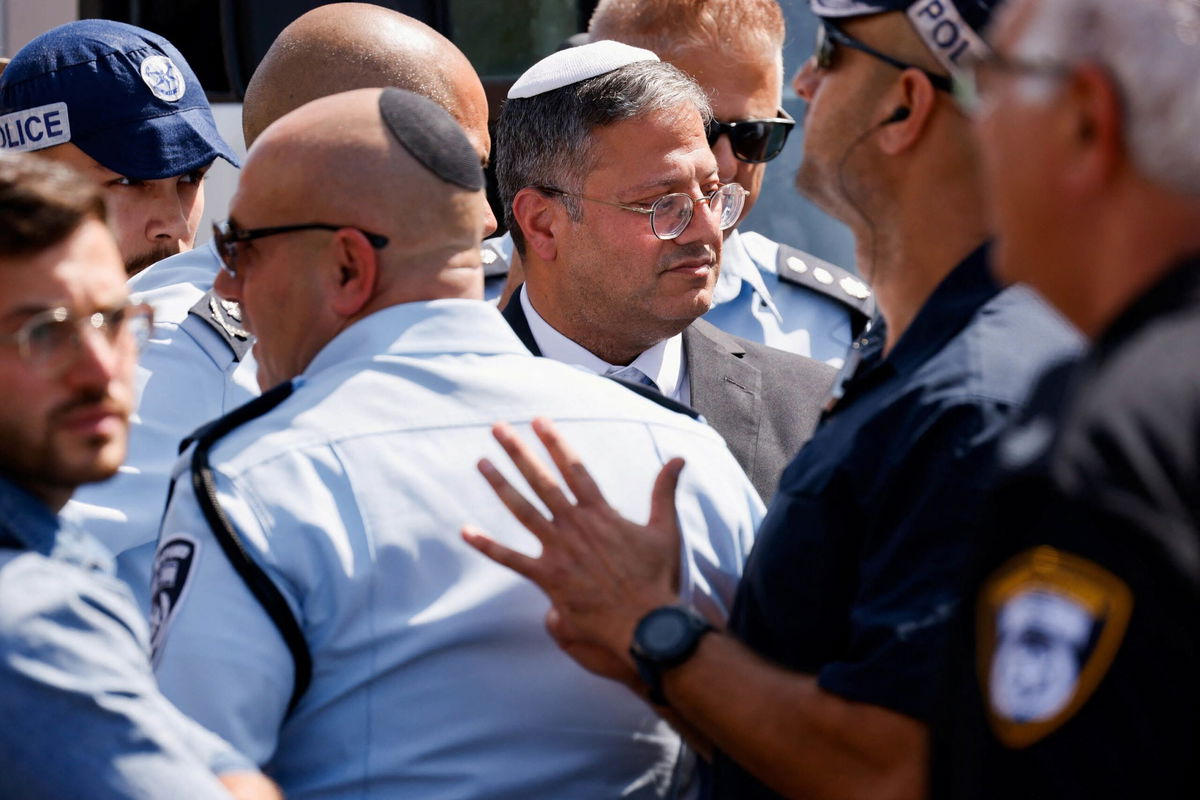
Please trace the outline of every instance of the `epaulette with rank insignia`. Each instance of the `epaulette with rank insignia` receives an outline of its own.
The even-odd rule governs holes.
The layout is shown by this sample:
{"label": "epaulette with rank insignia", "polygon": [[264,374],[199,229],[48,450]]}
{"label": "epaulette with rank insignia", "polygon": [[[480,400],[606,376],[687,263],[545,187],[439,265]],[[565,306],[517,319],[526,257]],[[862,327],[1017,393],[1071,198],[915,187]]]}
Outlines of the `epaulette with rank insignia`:
{"label": "epaulette with rank insignia", "polygon": [[224,300],[210,290],[189,310],[189,314],[199,317],[224,339],[234,354],[235,360],[241,361],[253,344],[253,338],[242,326],[242,315],[240,307],[236,302]]}
{"label": "epaulette with rank insignia", "polygon": [[855,337],[863,331],[874,315],[875,309],[874,298],[868,285],[855,275],[844,269],[791,246],[779,244],[776,269],[780,279],[819,293],[845,306],[850,311],[852,332]]}

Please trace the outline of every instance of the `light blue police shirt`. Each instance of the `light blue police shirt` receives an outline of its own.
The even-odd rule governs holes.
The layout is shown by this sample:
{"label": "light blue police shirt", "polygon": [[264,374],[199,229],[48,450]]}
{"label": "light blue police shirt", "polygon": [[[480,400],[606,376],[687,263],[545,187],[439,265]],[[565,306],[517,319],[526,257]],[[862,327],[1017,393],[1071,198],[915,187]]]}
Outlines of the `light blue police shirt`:
{"label": "light blue police shirt", "polygon": [[254,765],[221,740],[184,716],[158,690],[150,666],[147,627],[125,585],[112,576],[112,556],[92,537],[55,516],[44,504],[0,477],[0,540],[12,540],[0,548],[0,798],[40,800],[143,798],[228,798],[213,773],[256,769]]}
{"label": "light blue police shirt", "polygon": [[702,318],[728,333],[840,367],[852,342],[850,314],[846,307],[832,298],[782,279],[776,268],[779,244],[757,233],[734,230],[725,240],[722,250],[721,269],[714,292],[713,306]]}
{"label": "light blue police shirt", "polygon": [[134,302],[147,302],[155,308],[154,332],[140,356],[136,376],[139,401],[131,422],[128,456],[117,475],[106,481],[81,487],[62,512],[63,517],[84,528],[116,554],[117,575],[129,585],[144,615],[148,613],[151,570],[157,535],[180,442],[201,425],[224,414],[259,394],[252,355],[238,360],[223,336],[190,310],[210,290],[220,262],[212,244],[159,261],[133,278],[129,285]]}
{"label": "light blue police shirt", "polygon": [[[724,241],[721,268],[714,292],[713,306],[702,318],[728,333],[840,367],[852,342],[851,317],[846,306],[819,292],[782,279],[776,268],[779,244],[757,233],[734,230]],[[504,288],[514,249],[511,234],[506,234],[483,241],[482,253],[485,273],[485,298],[496,302]]]}
{"label": "light blue police shirt", "polygon": [[511,421],[530,440],[529,420],[541,414],[554,419],[618,511],[633,520],[648,518],[650,486],[663,463],[677,454],[688,459],[677,496],[683,541],[680,596],[704,613],[724,620],[763,507],[723,442],[710,428],[582,370],[529,354],[494,307],[482,301],[444,300],[395,305],[357,322],[326,345],[301,376],[294,394],[268,414],[237,429],[211,451],[219,503],[286,600],[303,630],[314,663],[312,683],[290,716],[285,713],[293,686],[293,660],[283,640],[233,569],[201,515],[184,462],[162,530],[159,551],[186,555],[186,569],[168,573],[154,597],[180,599],[163,605],[154,639],[157,675],[168,697],[261,763],[291,798],[599,798],[671,796],[682,752],[679,737],[627,688],[585,672],[560,651],[543,628],[548,601],[536,586],[475,552],[458,537],[462,524],[475,523],[509,546],[535,554],[539,543],[504,509],[475,466],[486,455],[519,486],[525,486],[489,432],[495,420]]}

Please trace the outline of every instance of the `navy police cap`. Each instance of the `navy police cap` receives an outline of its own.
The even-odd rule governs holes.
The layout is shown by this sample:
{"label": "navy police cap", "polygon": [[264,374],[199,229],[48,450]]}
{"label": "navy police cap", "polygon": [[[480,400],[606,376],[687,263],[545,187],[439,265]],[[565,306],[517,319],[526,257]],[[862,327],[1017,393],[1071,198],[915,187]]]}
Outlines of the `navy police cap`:
{"label": "navy police cap", "polygon": [[0,78],[0,150],[29,151],[71,142],[106,168],[127,177],[144,180],[165,178],[185,174],[212,162],[218,155],[238,167],[237,157],[218,131],[202,87],[180,52],[166,39],[135,26],[107,20],[89,19],[61,25],[34,39],[15,55]]}
{"label": "navy police cap", "polygon": [[822,18],[843,18],[876,14],[894,11],[904,12],[925,43],[943,65],[952,71],[962,64],[966,56],[984,57],[989,50],[981,35],[992,19],[993,12],[1004,0],[809,0],[813,13]]}

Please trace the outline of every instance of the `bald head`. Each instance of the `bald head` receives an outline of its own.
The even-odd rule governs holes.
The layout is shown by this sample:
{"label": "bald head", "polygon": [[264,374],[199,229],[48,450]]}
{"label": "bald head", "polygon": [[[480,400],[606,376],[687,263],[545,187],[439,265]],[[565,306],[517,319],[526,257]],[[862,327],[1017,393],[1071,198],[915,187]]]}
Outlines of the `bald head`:
{"label": "bald head", "polygon": [[[271,218],[269,224],[308,219],[328,220],[386,236],[390,243],[378,252],[382,283],[391,284],[396,279],[418,284],[453,264],[473,260],[478,268],[477,246],[482,234],[483,174],[461,129],[440,107],[418,96],[394,90],[385,90],[365,89],[320,98],[288,114],[266,129],[251,149],[232,206],[235,220]],[[396,123],[397,118],[406,121],[408,129]]]}
{"label": "bald head", "polygon": [[255,334],[260,386],[267,388],[301,373],[314,356],[342,331],[364,317],[397,304],[445,298],[482,299],[483,279],[479,248],[485,206],[482,172],[467,136],[442,107],[424,97],[394,89],[362,89],[314,100],[268,126],[249,151],[231,207],[230,224],[244,230],[296,226],[237,246],[234,271],[221,270],[213,286],[219,295],[241,302],[246,328]]}
{"label": "bald head", "polygon": [[284,115],[315,99],[357,89],[393,86],[425,96],[445,108],[463,127],[481,161],[486,161],[491,148],[487,128],[487,102],[480,80],[468,60],[450,41],[422,22],[390,9],[363,3],[337,3],[321,6],[301,16],[281,32],[250,79],[243,107],[243,129],[247,145],[252,145],[266,127]]}

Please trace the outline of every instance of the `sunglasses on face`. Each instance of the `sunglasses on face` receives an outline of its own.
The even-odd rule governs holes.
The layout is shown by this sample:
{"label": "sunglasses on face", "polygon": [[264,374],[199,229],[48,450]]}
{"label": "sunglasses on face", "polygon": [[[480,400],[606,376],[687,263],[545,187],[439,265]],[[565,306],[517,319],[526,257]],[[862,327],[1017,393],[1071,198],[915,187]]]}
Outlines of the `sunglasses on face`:
{"label": "sunglasses on face", "polygon": [[902,71],[914,68],[924,74],[935,88],[953,94],[953,84],[949,77],[931,72],[925,69],[885,54],[847,33],[836,24],[826,18],[822,18],[817,29],[817,39],[814,54],[817,68],[823,71],[832,68],[838,46],[842,46],[862,52]]}
{"label": "sunglasses on face", "polygon": [[714,146],[721,135],[728,135],[731,147],[735,158],[746,163],[764,163],[777,157],[782,150],[796,121],[781,108],[778,117],[765,119],[752,119],[728,122],[710,121],[706,129],[708,144]]}

